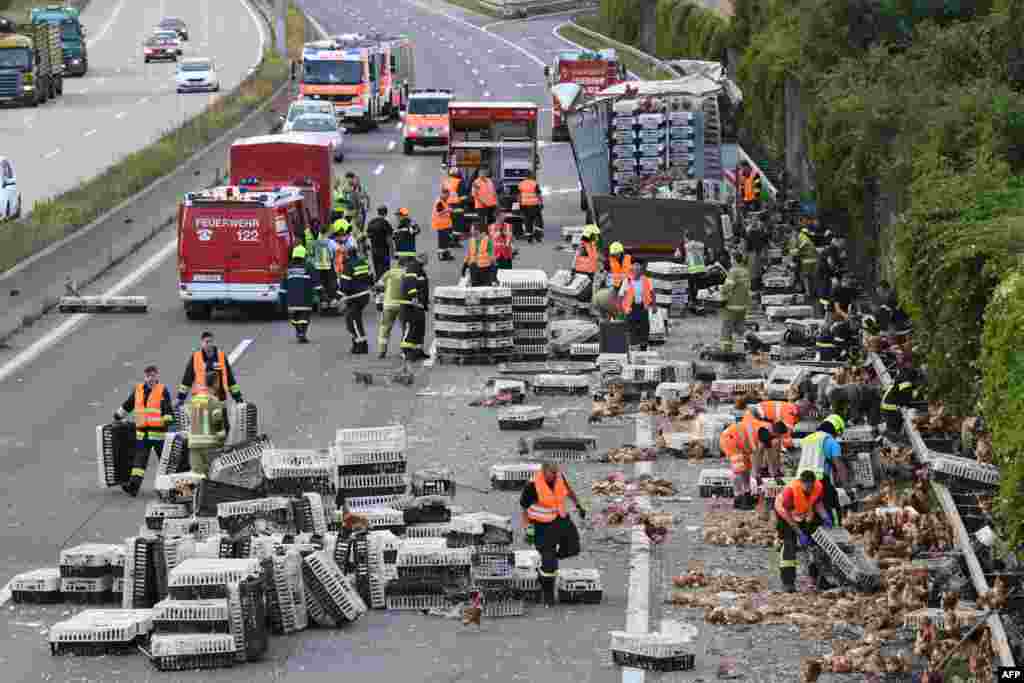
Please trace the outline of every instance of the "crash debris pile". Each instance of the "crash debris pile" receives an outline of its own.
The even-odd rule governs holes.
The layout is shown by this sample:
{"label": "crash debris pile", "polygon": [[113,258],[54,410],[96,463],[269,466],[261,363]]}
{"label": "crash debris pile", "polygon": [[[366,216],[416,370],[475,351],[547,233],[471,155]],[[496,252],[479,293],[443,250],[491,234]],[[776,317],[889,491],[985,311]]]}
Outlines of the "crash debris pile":
{"label": "crash debris pile", "polygon": [[627,496],[675,496],[676,490],[671,481],[649,477],[642,477],[632,481],[627,480],[622,472],[616,472],[609,475],[605,480],[597,481],[592,484],[593,495],[618,497]]}

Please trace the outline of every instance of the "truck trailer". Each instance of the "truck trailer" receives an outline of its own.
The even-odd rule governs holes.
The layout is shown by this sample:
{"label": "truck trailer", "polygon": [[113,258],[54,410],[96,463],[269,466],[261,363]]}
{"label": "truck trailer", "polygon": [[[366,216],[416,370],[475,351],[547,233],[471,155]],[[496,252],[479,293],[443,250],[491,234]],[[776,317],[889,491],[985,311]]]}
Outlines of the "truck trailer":
{"label": "truck trailer", "polygon": [[51,23],[15,25],[0,25],[0,27],[14,32],[0,33],[0,103],[9,103],[22,106],[36,106],[62,94],[64,65],[62,53],[60,27]]}
{"label": "truck trailer", "polygon": [[87,42],[85,38],[86,31],[80,20],[80,10],[77,8],[59,5],[51,5],[45,7],[33,8],[29,17],[32,24],[47,23],[58,26],[62,44],[62,58],[65,76],[84,76],[88,70],[88,61]]}

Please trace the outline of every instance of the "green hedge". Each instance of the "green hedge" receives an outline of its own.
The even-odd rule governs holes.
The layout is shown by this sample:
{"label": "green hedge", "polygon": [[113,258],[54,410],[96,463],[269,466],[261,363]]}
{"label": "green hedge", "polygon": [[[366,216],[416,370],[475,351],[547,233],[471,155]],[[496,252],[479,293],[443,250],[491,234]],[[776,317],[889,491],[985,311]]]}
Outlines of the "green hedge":
{"label": "green hedge", "polygon": [[[715,12],[704,7],[693,0],[657,0],[656,11],[656,56],[663,59],[721,59],[729,41],[729,22]],[[638,0],[601,0],[598,18],[594,29],[625,44],[638,45],[640,6]]]}
{"label": "green hedge", "polygon": [[1021,347],[1021,332],[1024,328],[1024,268],[1011,271],[998,287],[986,309],[981,361],[983,372],[983,409],[993,436],[993,443],[1002,471],[1002,485],[997,507],[1002,522],[1001,529],[1010,547],[1020,547],[1024,542],[1024,506],[1020,505],[1024,497],[1024,432],[1021,428],[1021,418],[1024,414],[1024,352]]}

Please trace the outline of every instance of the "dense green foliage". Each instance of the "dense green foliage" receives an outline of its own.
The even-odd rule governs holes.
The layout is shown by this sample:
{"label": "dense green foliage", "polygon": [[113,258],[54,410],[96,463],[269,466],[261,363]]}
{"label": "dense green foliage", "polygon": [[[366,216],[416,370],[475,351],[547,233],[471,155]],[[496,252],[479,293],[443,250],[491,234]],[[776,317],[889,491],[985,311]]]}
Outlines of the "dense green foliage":
{"label": "dense green foliage", "polygon": [[[721,59],[729,41],[729,22],[715,12],[706,8],[694,0],[656,0],[656,55],[665,59],[680,58]],[[595,29],[619,41],[636,45],[640,34],[640,0],[602,0],[598,17],[599,21]]]}

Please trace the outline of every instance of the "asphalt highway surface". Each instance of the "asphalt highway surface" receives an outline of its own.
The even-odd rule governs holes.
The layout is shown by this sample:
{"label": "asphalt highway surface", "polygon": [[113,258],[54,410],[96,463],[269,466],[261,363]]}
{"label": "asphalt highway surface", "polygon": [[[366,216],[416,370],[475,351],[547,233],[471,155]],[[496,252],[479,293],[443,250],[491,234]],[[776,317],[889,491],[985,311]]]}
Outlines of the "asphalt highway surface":
{"label": "asphalt highway surface", "polygon": [[[162,382],[175,387],[202,330],[211,329],[224,351],[241,350],[234,367],[245,398],[259,405],[262,429],[281,447],[326,447],[340,428],[405,423],[410,437],[410,471],[438,464],[455,470],[460,486],[455,503],[468,511],[485,509],[518,517],[518,494],[489,491],[488,471],[491,464],[516,461],[517,432],[499,432],[494,409],[468,407],[496,368],[435,365],[417,370],[415,387],[356,387],[352,369],[381,366],[374,356],[350,357],[350,339],[340,318],[313,318],[309,345],[298,346],[288,323],[225,314],[208,323],[188,323],[179,300],[174,259],[166,258],[124,293],[149,296],[148,314],[91,316],[24,366],[7,367],[11,354],[0,355],[0,386],[5,408],[0,414],[0,493],[5,504],[1,512],[0,586],[18,572],[55,565],[60,548],[84,542],[119,542],[137,531],[152,493],[153,463],[139,499],[130,498],[117,489],[101,490],[96,483],[94,428],[107,422],[150,362],[160,365]],[[167,681],[171,680],[270,681],[305,672],[320,680],[377,674],[390,681],[620,681],[623,674],[608,661],[608,632],[625,626],[629,576],[628,537],[610,540],[584,523],[587,551],[562,566],[601,567],[606,598],[600,606],[532,608],[526,617],[485,620],[483,631],[467,630],[458,621],[406,612],[373,611],[343,630],[311,630],[290,637],[272,637],[267,659],[228,670],[173,675],[156,673],[142,657],[92,658],[50,657],[45,628],[72,613],[70,604],[47,609],[7,604],[0,626],[0,662],[7,680]],[[489,21],[441,4],[358,0],[342,5],[324,0],[299,0],[304,10],[332,35],[373,27],[410,33],[416,45],[416,86],[453,88],[461,99],[530,100],[550,106],[541,68],[562,44],[550,34],[559,18],[502,24],[483,30]],[[439,152],[421,151],[403,157],[400,132],[392,123],[368,134],[350,134],[343,171],[354,170],[367,185],[373,205],[406,206],[424,229],[417,251],[435,253],[428,215],[441,178]],[[541,183],[546,192],[547,241],[539,245],[518,244],[517,267],[553,270],[569,266],[571,255],[556,249],[562,225],[582,224],[576,174],[568,146],[546,144],[542,150]],[[589,398],[542,400],[548,412],[547,433],[596,433],[605,449],[634,441],[633,428],[588,428]],[[158,236],[137,258],[97,284],[97,293],[131,272],[174,240],[170,233]],[[567,468],[581,495],[589,496],[591,481],[626,466],[585,465]],[[53,314],[12,340],[14,349],[30,348],[63,321]],[[461,261],[442,263],[433,258],[427,269],[433,286],[457,281]],[[707,323],[695,321],[679,342],[707,341]],[[234,12],[233,2],[201,3],[206,12]],[[375,352],[376,313],[367,308],[366,325]],[[201,32],[195,40],[212,39],[186,11],[174,9]],[[654,474],[678,475],[659,463]],[[544,114],[543,132],[548,136],[549,114]],[[121,12],[135,12],[134,4],[125,4]],[[234,33],[225,26],[216,35]],[[683,553],[682,542],[670,553]]]}
{"label": "asphalt highway surface", "polygon": [[[93,0],[81,16],[87,31],[89,70],[84,77],[65,78],[63,95],[36,108],[5,109],[0,114],[0,154],[13,160],[22,197],[23,214],[30,211],[35,201],[50,198],[101,172],[106,167],[148,144],[197,113],[241,82],[258,62],[268,36],[261,18],[244,0]],[[221,83],[221,93],[175,93],[175,62],[166,61],[144,63],[142,42],[164,16],[180,16],[189,28],[189,40],[183,44],[183,57],[211,57],[214,61]]]}

